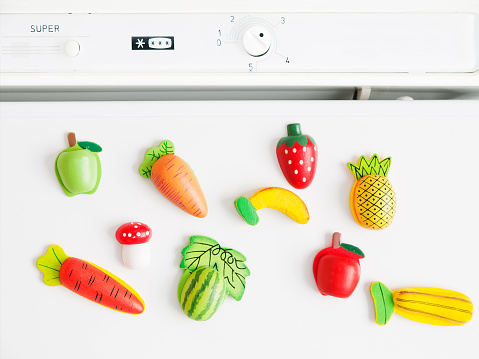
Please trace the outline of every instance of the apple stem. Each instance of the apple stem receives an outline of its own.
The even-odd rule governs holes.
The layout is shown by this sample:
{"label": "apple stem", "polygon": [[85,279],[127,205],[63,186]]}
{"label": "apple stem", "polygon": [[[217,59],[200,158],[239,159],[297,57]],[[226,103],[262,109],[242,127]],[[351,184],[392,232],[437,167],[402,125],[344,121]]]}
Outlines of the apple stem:
{"label": "apple stem", "polygon": [[340,247],[340,243],[341,233],[337,232],[334,232],[332,238],[332,247],[336,249]]}
{"label": "apple stem", "polygon": [[69,147],[74,147],[76,144],[77,143],[75,133],[71,132],[67,134],[67,136],[69,144]]}

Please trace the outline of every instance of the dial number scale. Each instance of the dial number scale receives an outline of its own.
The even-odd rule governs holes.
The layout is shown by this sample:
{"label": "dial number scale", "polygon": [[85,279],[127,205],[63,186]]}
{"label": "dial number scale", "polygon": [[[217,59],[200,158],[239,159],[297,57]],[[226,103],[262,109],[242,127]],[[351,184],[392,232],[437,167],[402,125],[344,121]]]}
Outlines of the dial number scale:
{"label": "dial number scale", "polygon": [[238,19],[233,15],[228,16],[228,25],[234,24],[228,34],[227,28],[218,30],[218,36],[216,42],[217,46],[221,47],[226,44],[236,46],[245,57],[245,68],[247,72],[255,72],[257,69],[257,63],[264,61],[270,57],[270,55],[274,55],[282,57],[285,64],[290,64],[290,58],[282,55],[276,52],[276,38],[274,28],[279,25],[283,25],[287,22],[285,17],[276,18],[276,24],[274,25],[262,19],[248,16]]}

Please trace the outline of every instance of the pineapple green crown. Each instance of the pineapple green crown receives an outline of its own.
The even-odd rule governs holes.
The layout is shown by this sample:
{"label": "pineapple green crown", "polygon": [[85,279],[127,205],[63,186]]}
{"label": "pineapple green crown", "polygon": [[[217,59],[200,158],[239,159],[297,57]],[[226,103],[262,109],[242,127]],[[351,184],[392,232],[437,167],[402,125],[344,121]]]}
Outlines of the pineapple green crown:
{"label": "pineapple green crown", "polygon": [[348,167],[356,178],[358,180],[363,177],[369,175],[378,175],[382,176],[387,177],[391,162],[391,157],[388,157],[380,161],[376,153],[369,160],[364,156],[360,157],[357,165],[353,163],[347,163]]}

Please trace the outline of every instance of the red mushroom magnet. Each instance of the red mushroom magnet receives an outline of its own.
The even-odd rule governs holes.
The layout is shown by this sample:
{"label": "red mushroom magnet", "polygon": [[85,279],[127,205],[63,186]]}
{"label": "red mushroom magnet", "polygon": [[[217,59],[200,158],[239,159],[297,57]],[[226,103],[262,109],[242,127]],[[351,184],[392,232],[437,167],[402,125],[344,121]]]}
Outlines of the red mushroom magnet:
{"label": "red mushroom magnet", "polygon": [[117,240],[122,246],[122,259],[125,266],[131,269],[139,269],[144,268],[150,264],[150,252],[148,243],[151,238],[152,234],[151,228],[146,224],[139,222],[130,222],[124,224],[118,228],[115,235]]}

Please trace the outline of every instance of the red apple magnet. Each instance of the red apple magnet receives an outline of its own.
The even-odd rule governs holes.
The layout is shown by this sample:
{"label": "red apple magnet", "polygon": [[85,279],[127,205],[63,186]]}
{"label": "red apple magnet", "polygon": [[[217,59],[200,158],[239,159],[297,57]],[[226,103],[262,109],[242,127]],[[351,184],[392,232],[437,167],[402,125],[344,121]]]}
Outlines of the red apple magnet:
{"label": "red apple magnet", "polygon": [[332,247],[326,248],[320,251],[316,256],[313,263],[313,272],[317,286],[321,294],[342,298],[348,298],[354,291],[359,281],[361,270],[359,260],[365,257],[363,252],[358,248],[352,245],[340,243],[341,233],[335,232],[332,237]]}

